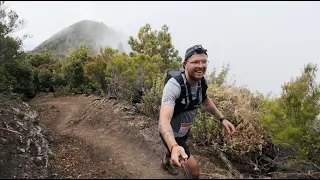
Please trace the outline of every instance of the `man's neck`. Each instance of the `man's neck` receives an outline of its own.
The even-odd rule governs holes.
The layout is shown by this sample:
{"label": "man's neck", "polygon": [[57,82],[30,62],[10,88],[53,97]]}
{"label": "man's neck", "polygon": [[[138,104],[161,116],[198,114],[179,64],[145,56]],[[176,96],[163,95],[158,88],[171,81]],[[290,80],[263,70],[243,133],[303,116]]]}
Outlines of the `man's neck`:
{"label": "man's neck", "polygon": [[191,85],[189,86],[194,86],[198,84],[199,81],[197,80],[193,80],[195,79],[191,78],[189,74],[185,71],[185,74],[187,82]]}

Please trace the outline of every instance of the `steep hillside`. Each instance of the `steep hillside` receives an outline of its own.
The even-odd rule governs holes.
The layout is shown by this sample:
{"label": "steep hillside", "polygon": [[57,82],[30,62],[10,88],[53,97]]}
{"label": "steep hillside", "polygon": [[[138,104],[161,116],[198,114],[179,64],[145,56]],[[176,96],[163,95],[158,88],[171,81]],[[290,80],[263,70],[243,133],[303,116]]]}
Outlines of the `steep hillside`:
{"label": "steep hillside", "polygon": [[125,37],[110,27],[106,26],[103,22],[99,22],[88,20],[85,20],[78,22],[67,27],[63,29],[46,40],[36,47],[33,51],[36,52],[41,52],[45,50],[50,50],[54,54],[59,56],[63,56],[69,53],[81,45],[88,45],[93,51],[95,53],[99,52],[100,47],[110,46],[114,48],[123,47],[122,51],[126,51],[127,53],[129,47],[127,43],[128,38]]}

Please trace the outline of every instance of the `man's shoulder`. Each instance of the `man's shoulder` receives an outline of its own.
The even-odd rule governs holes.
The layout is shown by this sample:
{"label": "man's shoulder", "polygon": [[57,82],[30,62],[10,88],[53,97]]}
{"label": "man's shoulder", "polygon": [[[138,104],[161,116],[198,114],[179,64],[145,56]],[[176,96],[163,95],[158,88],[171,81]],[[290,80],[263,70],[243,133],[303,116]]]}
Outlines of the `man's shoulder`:
{"label": "man's shoulder", "polygon": [[180,87],[180,85],[178,81],[177,81],[175,77],[171,77],[166,84],[167,85],[172,86],[170,85],[174,85]]}
{"label": "man's shoulder", "polygon": [[181,89],[180,84],[174,79],[176,78],[170,78],[166,84],[163,90],[162,97],[162,105],[166,104],[170,104],[174,105],[175,104],[175,100],[178,99],[181,93]]}

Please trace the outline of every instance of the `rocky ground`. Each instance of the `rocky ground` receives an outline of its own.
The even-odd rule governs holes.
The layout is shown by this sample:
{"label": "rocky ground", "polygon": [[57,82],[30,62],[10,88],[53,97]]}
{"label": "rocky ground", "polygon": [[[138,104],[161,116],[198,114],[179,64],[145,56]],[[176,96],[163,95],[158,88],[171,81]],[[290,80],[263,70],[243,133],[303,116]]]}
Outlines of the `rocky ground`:
{"label": "rocky ground", "polygon": [[28,104],[24,103],[20,103],[13,101],[0,102],[0,178],[45,178],[51,176],[51,163],[52,151],[50,150],[48,141],[43,133],[42,128],[36,118],[37,112],[32,110]]}

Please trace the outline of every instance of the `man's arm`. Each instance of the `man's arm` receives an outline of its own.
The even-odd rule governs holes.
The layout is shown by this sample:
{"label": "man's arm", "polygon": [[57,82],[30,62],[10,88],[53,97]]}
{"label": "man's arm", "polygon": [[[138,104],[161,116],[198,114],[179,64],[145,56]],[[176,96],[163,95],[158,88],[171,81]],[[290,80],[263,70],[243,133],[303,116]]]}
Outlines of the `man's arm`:
{"label": "man's arm", "polygon": [[160,111],[159,120],[159,131],[162,135],[171,152],[171,161],[179,167],[181,166],[180,162],[179,161],[179,157],[181,156],[186,159],[188,157],[184,150],[184,148],[178,145],[175,139],[174,135],[173,130],[170,123],[174,112],[175,102],[179,97],[181,92],[180,84],[173,78],[171,78],[166,84],[163,91],[162,100]]}
{"label": "man's arm", "polygon": [[[206,92],[204,95],[205,100],[203,101],[202,106],[204,107],[205,111],[209,112],[210,113],[216,117],[218,119],[222,118],[223,116],[217,108],[213,101],[212,100],[207,94]],[[208,86],[208,82],[206,78],[205,81],[206,86]]]}
{"label": "man's arm", "polygon": [[163,105],[160,110],[159,125],[159,131],[162,135],[170,150],[172,146],[177,143],[174,137],[173,130],[170,123],[171,119],[173,115],[174,110],[174,106],[170,105]]}
{"label": "man's arm", "polygon": [[216,117],[218,119],[222,118],[223,116],[217,108],[213,101],[208,97],[204,100],[203,104],[202,104],[205,110],[206,111],[210,113]]}
{"label": "man's arm", "polygon": [[[219,119],[223,117],[223,116],[217,108],[213,102],[208,96],[204,101],[203,104],[202,104],[205,110],[205,111],[209,112],[217,118]],[[223,125],[226,129],[231,135],[234,134],[235,130],[235,128],[233,124],[231,123],[226,119],[225,118],[222,122]]]}
{"label": "man's arm", "polygon": [[175,103],[176,99],[178,99],[180,95],[181,88],[179,83],[173,78],[171,78],[166,84],[163,90],[159,120],[159,131],[162,135],[169,148],[170,149],[176,142],[174,137],[173,130],[170,123],[174,112]]}
{"label": "man's arm", "polygon": [[168,146],[171,152],[171,162],[179,167],[181,166],[181,162],[180,164],[179,159],[180,156],[184,158],[185,160],[189,157],[188,156],[185,152],[184,148],[183,147],[178,145],[174,137],[173,130],[170,123],[171,119],[173,115],[174,110],[174,106],[170,105],[163,105],[160,110],[159,129],[159,130]]}

